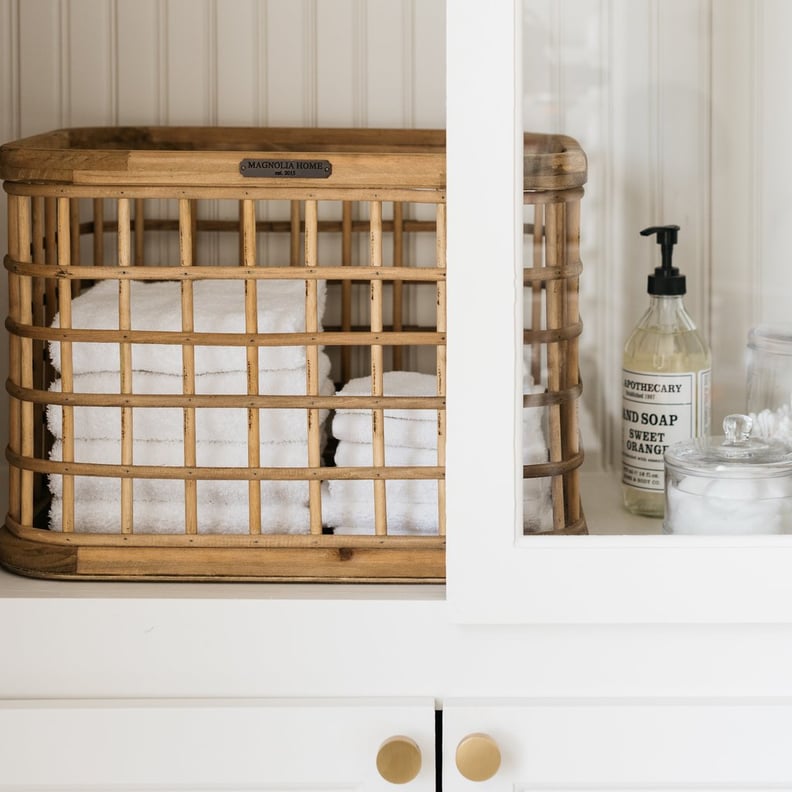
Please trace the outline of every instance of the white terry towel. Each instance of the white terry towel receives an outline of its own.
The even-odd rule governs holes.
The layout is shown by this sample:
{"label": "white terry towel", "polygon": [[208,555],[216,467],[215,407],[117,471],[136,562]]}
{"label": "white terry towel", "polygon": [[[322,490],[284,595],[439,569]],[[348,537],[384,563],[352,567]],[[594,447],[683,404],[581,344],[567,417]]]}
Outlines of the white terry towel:
{"label": "white terry towel", "polygon": [[[437,449],[437,410],[385,409],[384,414],[384,438],[387,446],[433,449]],[[340,440],[356,443],[372,443],[372,421],[370,409],[338,408],[332,420],[332,435]],[[383,376],[383,392],[389,396],[436,396],[436,376],[414,372],[386,372]],[[528,407],[523,409],[523,446],[532,448],[546,445],[542,428],[544,407]],[[348,381],[337,394],[341,396],[350,395],[358,396],[371,395],[371,377],[367,376]],[[525,380],[524,393],[541,392],[542,389]]]}
{"label": "white terry towel", "polygon": [[[385,455],[385,464],[389,466],[434,466],[438,464],[436,450],[428,449],[386,445],[384,449]],[[355,443],[347,441],[338,442],[334,457],[336,465],[340,467],[373,466],[373,446],[369,443]]]}
{"label": "white terry towel", "polygon": [[[193,281],[194,322],[195,332],[245,333],[244,281]],[[257,284],[258,332],[303,332],[305,328],[305,280],[259,280]],[[131,281],[131,327],[135,330],[182,332],[180,283]],[[71,326],[75,328],[117,330],[119,325],[118,281],[109,280],[98,283],[73,300]],[[182,346],[175,344],[132,344],[132,366],[134,370],[177,375],[182,374]],[[119,344],[72,342],[72,360],[74,373],[119,370]],[[246,370],[246,349],[241,347],[195,346],[195,367],[198,374]],[[259,347],[259,368],[282,369],[303,367],[306,361],[305,346],[263,347]],[[61,343],[52,341],[48,346],[52,365],[57,371],[61,371]],[[326,294],[325,281],[318,281],[318,321],[321,328]],[[53,327],[59,327],[60,313],[53,320]]]}
{"label": "white terry towel", "polygon": [[[384,434],[386,443],[393,446],[421,448],[437,448],[437,409],[401,409],[391,408],[384,411]],[[372,426],[371,409],[339,408],[334,414],[332,433],[337,439],[359,443],[372,442]],[[385,396],[437,396],[437,381],[435,376],[414,372],[384,372],[383,379],[383,391]],[[350,380],[337,392],[338,396],[371,396],[371,376]]]}
{"label": "white terry towel", "polygon": [[[258,382],[259,393],[277,395],[306,394],[307,373],[305,368],[275,369],[260,368]],[[247,380],[246,365],[235,371],[212,372],[200,374],[195,377],[195,393],[203,395],[230,394],[247,395]],[[133,393],[148,394],[183,394],[183,379],[181,369],[176,375],[134,369],[131,374],[131,389]],[[73,378],[73,391],[79,393],[119,393],[120,375],[118,369],[111,371],[104,371],[76,373]],[[331,364],[329,357],[324,351],[319,351],[317,379],[322,385],[330,378]],[[59,378],[50,390],[61,391]]]}
{"label": "white terry towel", "polygon": [[[334,534],[374,534],[375,526],[373,495],[365,500],[353,500],[343,497],[335,497],[327,491],[323,500],[323,523],[334,527]],[[386,512],[388,533],[392,535],[436,535],[438,531],[438,503],[408,502],[398,499],[390,499],[386,498]],[[552,507],[549,499],[545,497],[534,498],[526,497],[523,502],[523,528],[528,532],[551,531],[553,522]]]}
{"label": "white terry towel", "polygon": [[[389,534],[436,534],[438,530],[438,519],[437,482],[433,480],[387,480],[386,485],[386,511]],[[373,534],[375,525],[373,483],[367,480],[331,480],[323,484],[323,523],[333,527],[336,534]],[[553,517],[549,478],[537,478],[523,480],[523,525],[527,532],[552,531]]]}
{"label": "white terry towel", "polygon": [[[433,480],[387,480],[386,485],[386,510],[389,533],[395,535],[435,535],[438,530],[437,482]],[[323,484],[322,516],[324,524],[335,527],[335,533],[356,534],[370,534],[374,532],[373,484],[367,480],[331,480]],[[432,449],[385,445],[385,463],[389,466],[437,466],[437,451]],[[336,449],[335,462],[340,467],[367,467],[373,464],[373,449],[371,444],[340,441]]]}
{"label": "white terry towel", "polygon": [[[196,444],[197,466],[224,467],[248,467],[248,446],[246,442],[205,442]],[[184,451],[182,441],[146,441],[134,439],[133,444],[133,462],[138,465],[169,466],[184,467]],[[307,464],[308,451],[305,443],[272,443],[262,442],[259,447],[260,467],[282,467],[303,466]],[[121,464],[121,443],[115,440],[86,440],[76,439],[74,443],[74,461],[101,464]],[[49,455],[52,461],[62,460],[62,441],[56,440]]]}
{"label": "white terry towel", "polygon": [[524,530],[528,532],[551,531],[553,526],[553,512],[551,490],[551,479],[547,478],[523,479],[523,522]]}
{"label": "white terry towel", "polygon": [[[244,442],[247,437],[248,413],[246,408],[198,407],[195,412],[197,442],[229,441]],[[138,440],[182,441],[184,414],[182,407],[133,408],[133,436]],[[261,408],[259,412],[259,430],[262,442],[308,442],[308,410],[295,408]],[[74,406],[74,438],[120,440],[121,408]],[[298,370],[284,370],[280,372],[260,372],[260,392],[275,395],[305,394],[305,373]],[[229,394],[245,392],[244,373],[234,372],[226,374],[206,374],[196,378],[196,390],[203,394]],[[133,391],[137,394],[160,394],[181,393],[181,376],[136,372],[133,378]],[[98,372],[74,376],[73,391],[80,393],[118,393],[118,373]],[[60,405],[50,404],[46,407],[47,427],[57,439],[62,437],[62,409]],[[329,358],[324,376],[320,383],[320,394],[328,396],[333,394],[334,386],[329,377]],[[319,425],[325,424],[329,410],[319,410]],[[62,381],[56,380],[49,390],[60,391]],[[235,390],[240,380],[242,385],[241,391]]]}
{"label": "white terry towel", "polygon": [[[386,410],[384,425],[384,437],[387,447],[404,447],[437,450],[437,420],[414,420],[388,419]],[[342,442],[350,442],[360,444],[371,444],[373,439],[372,418],[369,410],[367,415],[345,413],[337,409],[332,419],[332,435]],[[522,440],[524,448],[543,448],[546,457],[547,451],[542,428],[543,407],[528,407],[523,409]],[[479,416],[478,421],[480,428],[484,428],[484,419]]]}
{"label": "white terry towel", "polygon": [[[434,466],[438,465],[436,449],[432,449],[384,445],[385,464],[389,466]],[[342,467],[369,466],[373,465],[373,447],[371,443],[358,443],[347,441],[340,441],[337,446],[334,457],[336,465]],[[537,464],[548,461],[548,450],[541,442],[533,445],[523,447],[523,464]]]}
{"label": "white terry towel", "polygon": [[[323,499],[322,511],[324,523],[335,528],[335,534],[373,534],[375,529],[373,495],[364,501],[355,501],[344,498],[335,498],[327,494]],[[438,503],[408,503],[398,500],[386,500],[387,527],[389,535],[434,535],[438,533]]]}
{"label": "white terry towel", "polygon": [[[436,376],[412,371],[392,371],[383,373],[383,393],[387,396],[437,396],[437,381]],[[385,410],[385,418],[404,420],[421,420],[435,423],[437,411],[432,409],[401,409],[391,408]],[[371,376],[365,376],[348,381],[337,393],[341,396],[372,396]],[[337,411],[343,414],[355,414],[370,415],[370,409],[344,408]]]}
{"label": "white terry towel", "polygon": [[[184,482],[180,479],[158,479],[136,478],[133,485],[134,499],[166,503],[184,501]],[[179,444],[165,442],[139,442],[134,445],[134,464],[178,467],[183,464],[183,451]],[[199,466],[245,467],[247,459],[247,447],[241,444],[213,443],[197,447]],[[95,476],[74,476],[75,500],[114,500],[118,502],[120,498],[120,479],[115,477]],[[202,479],[197,482],[198,497],[212,502],[232,504],[239,500],[247,502],[248,482],[244,480],[210,480]],[[263,480],[261,484],[262,500],[288,503],[307,504],[309,495],[308,481]],[[75,461],[100,464],[118,464],[120,459],[120,444],[112,441],[75,441]],[[261,466],[303,466],[307,464],[307,450],[302,444],[262,445]],[[48,478],[49,489],[55,497],[62,497],[62,475],[52,474]],[[61,460],[62,444],[56,441],[49,457],[54,461]]]}
{"label": "white terry towel", "polygon": [[[184,512],[184,499],[168,503],[157,501],[136,501],[133,507],[134,533],[179,534],[185,533]],[[245,534],[249,532],[248,504],[246,499],[232,504],[209,501],[198,501],[198,533],[203,534]],[[88,500],[75,502],[75,531],[82,533],[120,533],[121,523],[120,499],[109,500]],[[276,502],[263,505],[261,511],[262,533],[308,533],[310,524],[309,510],[307,506],[297,504]],[[62,500],[53,497],[50,510],[50,528],[54,531],[62,531]]]}
{"label": "white terry towel", "polygon": [[[430,503],[437,504],[438,486],[437,480],[431,479],[389,479],[385,481],[386,491],[386,497],[388,501],[399,501],[406,504],[415,503],[425,504]],[[367,500],[373,501],[373,480],[329,480],[327,484],[327,491],[330,497],[340,501],[345,500],[363,502]]]}

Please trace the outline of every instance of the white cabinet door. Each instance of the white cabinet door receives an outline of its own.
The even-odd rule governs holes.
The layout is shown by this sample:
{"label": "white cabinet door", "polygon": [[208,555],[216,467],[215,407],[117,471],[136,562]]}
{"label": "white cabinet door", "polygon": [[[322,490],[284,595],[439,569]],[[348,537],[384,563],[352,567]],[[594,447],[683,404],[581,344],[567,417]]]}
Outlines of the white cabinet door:
{"label": "white cabinet door", "polygon": [[[510,790],[589,790],[616,789],[626,792],[649,790],[653,792],[737,790],[792,789],[789,735],[792,731],[792,701],[779,699],[767,700],[571,700],[504,702],[448,701],[443,715],[443,788],[446,792]],[[465,779],[457,765],[457,747],[470,735],[487,735],[500,753],[500,767],[490,779],[476,782]],[[460,759],[464,771],[466,759],[473,771],[484,763],[471,752]]]}
{"label": "white cabinet door", "polygon": [[183,792],[187,790],[219,792],[260,791],[317,792],[321,790],[385,790],[395,788],[378,773],[377,758],[381,745],[394,736],[406,736],[421,755],[420,767],[414,780],[399,785],[406,790],[429,792],[435,788],[435,720],[433,699],[399,700],[272,700],[0,701],[0,791],[5,792],[78,790]]}
{"label": "white cabinet door", "polygon": [[[520,427],[522,282],[521,147],[521,0],[488,3],[484,14],[479,0],[457,0],[447,4],[447,188],[448,216],[447,481],[447,587],[450,617],[457,623],[792,623],[792,536],[522,536]],[[792,17],[792,4],[775,3],[763,5],[762,31],[786,30]],[[788,58],[780,37],[766,36],[763,42],[774,45],[778,58]],[[606,480],[605,489],[617,494],[619,483]],[[597,523],[583,500],[590,524]],[[738,24],[740,17],[731,15],[730,24]]]}

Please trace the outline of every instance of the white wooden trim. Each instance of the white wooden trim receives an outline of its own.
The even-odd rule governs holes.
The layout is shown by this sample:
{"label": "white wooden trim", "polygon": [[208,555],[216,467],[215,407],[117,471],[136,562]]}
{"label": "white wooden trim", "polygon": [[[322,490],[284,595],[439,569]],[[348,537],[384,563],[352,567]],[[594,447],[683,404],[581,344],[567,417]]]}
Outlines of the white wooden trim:
{"label": "white wooden trim", "polygon": [[[465,0],[447,6],[447,74],[447,104],[448,298],[447,571],[449,602],[455,611],[476,596],[473,579],[488,579],[503,547],[512,545],[520,516],[517,503],[519,450],[517,364],[521,356],[521,289],[516,287],[522,252],[522,122],[520,96],[520,2],[493,3],[487,14],[478,14],[476,0]],[[469,54],[474,46],[488,52],[486,74]],[[474,446],[469,441],[471,432],[476,433]]]}

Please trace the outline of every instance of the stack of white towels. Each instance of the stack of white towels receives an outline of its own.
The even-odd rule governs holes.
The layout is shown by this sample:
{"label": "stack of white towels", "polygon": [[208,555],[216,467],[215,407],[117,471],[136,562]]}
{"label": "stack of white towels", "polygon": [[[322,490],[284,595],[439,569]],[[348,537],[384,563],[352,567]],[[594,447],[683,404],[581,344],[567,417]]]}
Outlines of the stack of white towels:
{"label": "stack of white towels", "polygon": [[[246,408],[195,408],[197,466],[248,467],[248,416]],[[183,408],[137,408],[132,410],[133,464],[182,467],[184,462]],[[260,466],[304,466],[308,460],[307,414],[304,409],[260,409]],[[180,479],[134,479],[134,527],[142,532],[182,533],[185,525],[184,482]],[[201,533],[244,533],[248,532],[248,482],[243,480],[198,480],[197,487],[198,526]],[[74,407],[74,457],[77,462],[121,464],[121,409],[116,407]],[[196,332],[244,333],[244,282],[214,280],[193,282],[194,326]],[[137,394],[182,394],[182,345],[136,344],[132,346],[132,393]],[[300,280],[260,280],[257,285],[259,332],[300,332],[305,330],[305,283]],[[120,530],[120,478],[75,477],[75,526],[83,532],[114,532]],[[195,346],[196,394],[247,394],[246,351],[244,347]],[[131,281],[131,323],[134,330],[181,331],[181,285],[172,281],[150,283]],[[308,483],[304,481],[262,481],[262,531],[300,533],[309,531]],[[72,342],[73,390],[79,393],[119,393],[119,344]],[[304,347],[259,347],[259,394],[295,395],[306,394],[306,356]],[[118,283],[104,280],[83,293],[71,304],[73,328],[118,329]],[[50,459],[62,459],[62,408],[58,405],[47,406],[47,424],[55,439]],[[62,476],[52,475],[49,484],[52,495],[50,527],[61,530]],[[334,391],[327,354],[319,350],[320,394],[331,395]],[[60,343],[50,343],[50,358],[56,371],[61,372]],[[325,283],[319,280],[319,324],[324,311]],[[50,390],[61,391],[61,380],[55,380]],[[328,411],[321,411],[323,425]]]}
{"label": "stack of white towels", "polygon": [[[385,465],[390,466],[437,466],[437,416],[436,409],[385,409],[384,416]],[[438,484],[436,480],[394,480],[386,480],[386,509],[388,533],[392,535],[429,535],[438,533]],[[374,499],[374,486],[371,480],[330,480],[323,485],[323,520],[338,534],[373,534],[375,526]],[[364,467],[373,465],[372,413],[370,409],[340,408],[335,411],[331,424],[332,434],[338,441],[335,453],[335,464],[340,467]],[[383,392],[385,396],[437,396],[436,376],[413,372],[386,372],[383,376]],[[339,396],[372,396],[371,376],[349,380],[338,393]]]}
{"label": "stack of white towels", "polygon": [[[437,466],[437,411],[420,409],[385,409],[384,414],[385,464],[389,466]],[[386,480],[386,509],[388,533],[394,535],[433,535],[438,533],[438,485],[436,480]],[[375,525],[373,482],[369,480],[331,480],[324,484],[323,519],[338,534],[373,534]],[[372,420],[371,409],[336,409],[331,426],[333,435],[338,441],[334,461],[340,467],[371,466],[373,462]],[[551,530],[553,521],[549,479],[543,478],[523,480],[524,527],[526,531]],[[523,409],[523,464],[534,464],[548,461],[548,451],[543,428],[543,407],[532,407]],[[383,391],[385,396],[436,396],[436,376],[414,372],[388,372],[383,375]],[[371,395],[371,378],[367,376],[350,381],[338,392],[339,396]],[[527,373],[523,376],[525,393],[538,391]]]}

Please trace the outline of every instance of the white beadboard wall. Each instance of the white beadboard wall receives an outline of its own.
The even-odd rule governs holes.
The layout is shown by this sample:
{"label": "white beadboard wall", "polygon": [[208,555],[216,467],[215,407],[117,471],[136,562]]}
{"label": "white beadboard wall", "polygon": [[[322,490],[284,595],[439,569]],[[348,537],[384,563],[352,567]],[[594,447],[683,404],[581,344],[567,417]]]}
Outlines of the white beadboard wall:
{"label": "white beadboard wall", "polygon": [[[524,123],[531,131],[568,133],[580,141],[589,156],[589,183],[583,207],[584,439],[591,468],[619,464],[620,353],[626,334],[645,308],[645,276],[658,260],[656,244],[639,236],[639,229],[655,223],[677,223],[682,227],[676,260],[689,278],[688,307],[713,346],[714,427],[725,414],[744,407],[744,337],[753,323],[786,320],[792,291],[787,235],[792,215],[792,85],[788,78],[787,32],[792,26],[792,4],[782,0],[524,0]],[[440,127],[444,125],[445,59],[444,0],[0,0],[0,137],[4,141],[62,126],[102,124],[215,124]],[[486,159],[486,140],[478,152],[471,152],[471,166]],[[0,443],[5,446],[5,404],[0,415]],[[6,250],[6,228],[0,230],[0,249]],[[1,343],[4,369],[7,343]]]}

